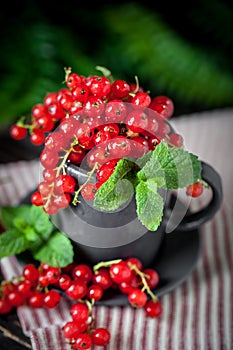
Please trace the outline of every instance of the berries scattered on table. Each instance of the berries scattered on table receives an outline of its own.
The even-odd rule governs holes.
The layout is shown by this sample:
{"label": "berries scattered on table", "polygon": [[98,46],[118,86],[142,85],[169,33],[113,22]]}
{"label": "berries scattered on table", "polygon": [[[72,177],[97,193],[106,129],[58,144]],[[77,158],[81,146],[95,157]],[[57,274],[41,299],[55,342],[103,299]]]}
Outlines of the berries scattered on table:
{"label": "berries scattered on table", "polygon": [[144,268],[142,262],[137,257],[130,257],[126,259],[120,259],[100,262],[92,267],[83,263],[73,263],[63,268],[61,268],[42,263],[37,267],[31,263],[27,264],[23,269],[21,276],[15,277],[8,281],[2,281],[0,287],[0,314],[6,314],[12,311],[14,308],[24,304],[34,308],[43,308],[53,309],[58,305],[62,297],[67,297],[71,302],[70,311],[70,319],[63,325],[61,330],[65,338],[69,343],[72,350],[79,349],[89,349],[93,346],[105,346],[109,344],[111,339],[111,334],[107,328],[99,326],[97,328],[93,313],[93,308],[96,302],[101,301],[109,290],[116,293],[122,293],[126,295],[128,302],[131,307],[144,309],[146,316],[153,318],[158,317],[162,312],[162,307],[157,297],[154,293],[159,282],[159,276],[156,270],[152,268]]}

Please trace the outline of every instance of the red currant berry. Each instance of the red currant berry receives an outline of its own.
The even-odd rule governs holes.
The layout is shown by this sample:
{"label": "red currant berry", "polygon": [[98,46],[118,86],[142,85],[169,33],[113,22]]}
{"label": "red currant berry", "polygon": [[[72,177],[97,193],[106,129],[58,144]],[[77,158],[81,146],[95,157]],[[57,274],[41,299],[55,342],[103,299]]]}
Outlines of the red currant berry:
{"label": "red currant berry", "polygon": [[145,292],[144,293],[141,289],[135,288],[128,294],[128,300],[131,306],[136,307],[142,307],[146,304],[147,300],[147,296]]}
{"label": "red currant berry", "polygon": [[44,142],[45,138],[44,131],[40,129],[36,128],[35,129],[34,127],[33,132],[30,136],[30,140],[32,144],[37,145],[42,145]]}
{"label": "red currant berry", "polygon": [[101,299],[103,295],[103,289],[97,284],[93,284],[88,287],[87,293],[87,297],[91,300],[97,301]]}
{"label": "red currant berry", "polygon": [[132,97],[131,102],[133,104],[141,107],[146,108],[150,105],[151,102],[151,98],[148,93],[141,91],[139,91]]}
{"label": "red currant berry", "polygon": [[92,345],[92,340],[90,335],[86,333],[82,333],[78,335],[75,338],[74,342],[72,342],[72,348],[76,350],[83,350],[85,349],[89,350]]}
{"label": "red currant berry", "polygon": [[34,308],[41,308],[43,306],[44,300],[43,294],[39,292],[33,292],[29,298],[28,301],[29,306],[33,307]]}
{"label": "red currant berry", "polygon": [[[76,322],[72,321],[68,321],[63,327],[62,330],[63,334],[66,339],[70,339],[70,340],[74,339],[83,331],[79,324]],[[84,330],[85,332],[85,329]]]}
{"label": "red currant berry", "polygon": [[31,203],[36,206],[42,206],[43,204],[43,200],[40,192],[39,191],[35,191],[31,196]]}
{"label": "red currant berry", "polygon": [[5,298],[0,298],[0,314],[5,314],[9,313],[12,309],[13,307],[9,301]]}
{"label": "red currant berry", "polygon": [[126,81],[120,79],[116,79],[112,84],[112,87],[111,87],[114,98],[120,98],[120,99],[125,97],[128,96],[129,92],[131,91],[130,86]]}
{"label": "red currant berry", "polygon": [[66,79],[66,83],[68,88],[73,89],[76,87],[81,85],[82,83],[82,77],[79,75],[75,73],[72,73],[68,74],[68,75]]}
{"label": "red currant berry", "polygon": [[51,116],[49,115],[44,115],[42,116],[36,120],[36,125],[44,132],[49,132],[53,130],[55,125],[55,124]]}
{"label": "red currant berry", "polygon": [[145,304],[144,309],[145,311],[147,316],[153,318],[155,318],[159,316],[162,312],[162,308],[161,304],[158,301],[150,300]]}
{"label": "red currant berry", "polygon": [[116,123],[123,122],[126,116],[127,112],[127,108],[126,103],[120,100],[110,100],[112,101],[108,102],[105,108],[105,118],[106,122],[111,123]]}
{"label": "red currant berry", "polygon": [[46,149],[45,149],[41,152],[40,157],[40,161],[43,167],[47,169],[54,169],[56,166],[59,160],[59,158],[58,153],[57,153],[53,151],[49,151]]}
{"label": "red currant berry", "polygon": [[113,159],[105,163],[99,167],[96,173],[96,176],[97,180],[103,183],[104,182],[111,176],[114,171],[115,165],[116,167],[117,160]]}
{"label": "red currant berry", "polygon": [[94,76],[89,87],[89,89],[92,94],[97,96],[101,98],[105,97],[110,93],[111,89],[111,85],[110,81],[107,77],[103,76],[96,76],[95,78]]}
{"label": "red currant berry", "polygon": [[56,179],[54,185],[54,189],[57,195],[58,194],[69,193],[73,193],[75,189],[76,185],[76,182],[74,178],[70,175],[64,174],[60,174]]}
{"label": "red currant berry", "polygon": [[96,184],[92,183],[88,183],[84,185],[81,190],[81,194],[84,199],[89,200],[94,200],[96,192],[97,192],[97,189]]}
{"label": "red currant berry", "polygon": [[93,283],[95,283],[101,286],[103,290],[105,290],[109,288],[113,285],[113,281],[112,280],[108,269],[103,267],[101,268],[93,274]]}
{"label": "red currant berry", "polygon": [[88,319],[89,315],[89,310],[87,305],[83,303],[76,303],[72,305],[70,309],[70,313],[73,320],[74,321],[77,323],[86,323]]}
{"label": "red currant berry", "polygon": [[135,265],[141,272],[143,268],[143,265],[140,259],[135,257],[129,257],[131,258],[127,258],[125,261],[129,264]]}
{"label": "red currant berry", "polygon": [[131,112],[127,115],[125,123],[126,123],[127,128],[136,133],[140,133],[147,129],[148,125],[148,118],[145,112],[139,109],[135,109],[135,110]]}
{"label": "red currant berry", "polygon": [[17,307],[23,304],[24,300],[24,297],[17,291],[12,291],[12,292],[8,294],[7,298],[11,305],[15,307]]}
{"label": "red currant berry", "polygon": [[188,186],[187,185],[186,192],[186,193],[188,196],[195,197],[195,198],[200,196],[203,192],[204,188],[201,182],[197,182],[193,184],[192,184]]}
{"label": "red currant berry", "polygon": [[111,337],[110,333],[106,328],[100,327],[101,328],[97,328],[93,331],[91,336],[92,336],[93,343],[98,346],[107,346],[105,345],[109,344]]}
{"label": "red currant berry", "polygon": [[39,272],[37,268],[36,269],[35,265],[31,264],[27,264],[23,269],[22,274],[23,277],[27,280],[33,283],[38,281],[39,276]]}
{"label": "red currant berry", "polygon": [[120,129],[117,123],[110,123],[103,125],[99,126],[100,131],[101,130],[104,130],[104,132],[109,132],[111,136],[111,138],[113,138],[119,135],[120,131]]}
{"label": "red currant berry", "polygon": [[117,137],[109,141],[108,146],[107,146],[109,151],[112,158],[121,158],[125,157],[129,155],[131,151],[131,144],[129,139],[124,136],[117,136]]}
{"label": "red currant berry", "polygon": [[129,282],[132,278],[132,271],[126,261],[121,261],[120,262],[112,264],[109,269],[110,275],[112,279],[115,283],[119,284],[123,282]]}
{"label": "red currant berry", "polygon": [[10,130],[10,134],[12,138],[16,140],[20,140],[24,139],[27,135],[27,129],[24,127],[14,124],[15,125],[11,126]]}
{"label": "red currant berry", "polygon": [[159,277],[158,272],[151,268],[147,268],[143,270],[143,273],[146,275],[145,278],[149,287],[151,288],[149,289],[155,289],[157,286],[159,282]]}
{"label": "red currant berry", "polygon": [[48,308],[54,308],[60,301],[61,297],[60,293],[54,290],[50,290],[44,294],[44,306]]}
{"label": "red currant berry", "polygon": [[70,286],[65,292],[68,297],[73,300],[78,300],[86,296],[87,290],[87,286],[85,282],[80,280],[73,280]]}
{"label": "red currant berry", "polygon": [[183,141],[184,141],[182,136],[176,133],[171,133],[169,136],[169,144],[171,144],[173,146],[178,147],[182,147],[183,145]]}
{"label": "red currant berry", "polygon": [[68,160],[72,163],[78,165],[81,163],[85,156],[85,152],[84,148],[79,145],[75,145],[73,148],[73,149],[70,153],[68,157]]}
{"label": "red currant berry", "polygon": [[174,105],[171,99],[166,96],[158,96],[154,98],[153,98],[149,107],[157,112],[164,118],[169,118],[173,115],[174,109]]}
{"label": "red currant berry", "polygon": [[64,273],[62,273],[59,279],[59,280],[58,284],[61,289],[64,290],[65,290],[69,288],[71,283],[71,277],[68,275]]}
{"label": "red currant berry", "polygon": [[88,265],[84,264],[80,264],[76,266],[75,266],[72,271],[72,277],[75,279],[80,279],[85,282],[87,283],[91,281],[93,276],[93,274],[92,270]]}

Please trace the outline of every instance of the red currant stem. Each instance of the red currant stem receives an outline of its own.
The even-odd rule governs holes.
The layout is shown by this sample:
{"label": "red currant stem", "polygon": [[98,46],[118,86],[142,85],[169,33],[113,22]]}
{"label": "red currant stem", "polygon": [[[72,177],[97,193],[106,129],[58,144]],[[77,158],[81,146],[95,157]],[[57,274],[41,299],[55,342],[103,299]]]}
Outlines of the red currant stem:
{"label": "red currant stem", "polygon": [[108,267],[115,263],[120,263],[118,262],[122,261],[122,259],[114,259],[116,260],[104,261],[100,262],[97,264],[93,266],[93,271],[95,272],[102,267]]}
{"label": "red currant stem", "polygon": [[56,169],[57,170],[56,175],[57,177],[61,172],[62,170],[64,175],[65,171],[65,164],[71,152],[74,151],[73,147],[78,144],[78,141],[75,137],[75,139],[71,144],[70,148],[68,150],[64,150],[65,153],[66,154],[61,157],[62,159],[62,161]]}
{"label": "red currant stem", "polygon": [[135,80],[136,86],[134,90],[133,91],[131,96],[135,96],[133,95],[136,94],[138,92],[139,88],[139,81],[138,76],[135,76]]}
{"label": "red currant stem", "polygon": [[90,182],[91,178],[95,171],[98,167],[98,162],[96,162],[94,166],[90,172],[88,172],[88,177],[86,181],[81,185],[77,191],[75,191],[75,195],[72,202],[73,205],[77,205],[78,201],[79,202],[78,198],[79,194],[84,186],[88,183]]}
{"label": "red currant stem", "polygon": [[158,299],[156,295],[152,292],[146,280],[146,274],[139,270],[137,266],[134,264],[128,263],[128,264],[132,270],[134,270],[136,273],[141,279],[143,286],[142,291],[146,291],[150,296],[152,300],[156,301]]}
{"label": "red currant stem", "polygon": [[65,68],[67,67],[64,68],[65,72],[65,81],[64,79],[63,84],[66,83],[67,80],[69,75],[72,71],[72,68],[71,67]]}
{"label": "red currant stem", "polygon": [[202,179],[199,179],[198,182],[200,182],[203,186],[205,188],[209,189],[210,188],[209,184]]}
{"label": "red currant stem", "polygon": [[[73,142],[71,144],[70,148],[68,150],[64,150],[65,154],[61,157],[62,160],[58,167],[56,167],[56,177],[60,175],[61,173],[66,174],[65,168],[65,164],[71,152],[72,150],[73,152],[73,147],[78,144],[78,140],[76,137]],[[47,198],[46,203],[45,202],[44,206],[46,209],[49,205],[51,201],[51,197],[53,194],[54,183],[53,183],[49,186],[52,187],[52,190],[50,194]]]}
{"label": "red currant stem", "polygon": [[105,67],[101,66],[96,66],[95,68],[101,72],[102,72],[102,74],[106,77],[110,79],[110,81],[114,81],[111,71]]}
{"label": "red currant stem", "polygon": [[30,129],[28,130],[31,131],[36,127],[32,124],[26,124],[25,121],[26,117],[24,116],[23,116],[17,121],[16,125],[22,127],[26,129]]}

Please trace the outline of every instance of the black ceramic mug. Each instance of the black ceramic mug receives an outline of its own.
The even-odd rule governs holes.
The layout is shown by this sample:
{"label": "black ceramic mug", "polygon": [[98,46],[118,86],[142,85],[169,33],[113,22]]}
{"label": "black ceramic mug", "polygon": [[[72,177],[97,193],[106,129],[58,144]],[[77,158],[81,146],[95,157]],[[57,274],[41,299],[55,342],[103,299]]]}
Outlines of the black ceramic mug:
{"label": "black ceramic mug", "polygon": [[[162,242],[167,232],[175,235],[177,231],[193,231],[212,218],[218,210],[222,201],[222,184],[220,176],[211,166],[202,161],[202,172],[201,177],[210,187],[212,191],[212,196],[208,204],[203,208],[196,212],[192,213],[183,211],[184,214],[182,220],[178,223],[172,223],[173,212],[174,206],[172,202],[170,194],[166,194],[163,218],[159,227],[155,232],[149,231],[141,224],[137,217],[136,210],[136,205],[134,196],[123,208],[114,212],[104,212],[97,209],[80,196],[80,201],[77,206],[72,206],[60,211],[51,218],[54,224],[72,240],[75,250],[80,261],[92,264],[102,261],[128,257],[132,256],[137,257],[142,261],[145,267],[150,265],[153,261],[158,253]],[[67,173],[71,175],[77,179],[79,183],[84,182],[87,177],[86,172],[74,165],[67,165]]]}

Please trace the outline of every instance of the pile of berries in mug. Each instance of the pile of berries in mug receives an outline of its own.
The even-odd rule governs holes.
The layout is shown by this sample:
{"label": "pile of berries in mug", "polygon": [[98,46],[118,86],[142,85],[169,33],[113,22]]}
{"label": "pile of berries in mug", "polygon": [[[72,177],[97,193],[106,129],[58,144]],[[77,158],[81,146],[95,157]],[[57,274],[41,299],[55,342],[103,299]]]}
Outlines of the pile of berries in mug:
{"label": "pile of berries in mug", "polygon": [[[113,80],[109,76],[101,75],[84,76],[74,73],[70,69],[66,69],[65,85],[58,92],[48,92],[42,103],[34,105],[31,112],[31,119],[28,124],[22,119],[12,126],[10,133],[13,138],[19,140],[25,138],[29,133],[32,144],[45,146],[39,157],[43,168],[43,180],[39,183],[37,191],[31,196],[31,201],[34,205],[43,206],[45,212],[51,215],[56,214],[59,209],[67,207],[73,200],[75,191],[80,191],[83,197],[88,200],[93,200],[97,190],[109,177],[113,172],[117,161],[124,157],[139,158],[149,151],[154,149],[159,142],[164,141],[170,146],[183,147],[183,139],[181,135],[173,131],[167,120],[173,115],[174,107],[172,100],[166,96],[158,96],[151,98],[150,94],[140,86],[137,79],[131,84],[121,79]],[[86,164],[87,169],[95,171],[96,183],[86,183],[81,189],[77,188],[77,182],[72,176],[67,174],[65,166],[69,162],[76,165]],[[189,186],[186,194],[196,197],[202,193],[202,184],[198,182]]]}
{"label": "pile of berries in mug", "polygon": [[86,264],[73,263],[63,268],[55,267],[42,263],[37,267],[32,262],[24,266],[21,276],[13,278],[12,280],[2,282],[0,286],[0,314],[4,314],[8,313],[15,307],[25,304],[37,309],[42,307],[51,309],[56,307],[60,301],[62,293],[71,301],[70,312],[70,317],[62,328],[63,335],[70,345],[72,349],[90,349],[92,345],[105,346],[111,341],[111,335],[108,329],[100,326],[96,327],[93,309],[94,304],[102,299],[109,290],[117,290],[126,295],[129,303],[132,307],[143,308],[147,317],[156,318],[162,313],[162,308],[160,303],[155,295],[152,291],[158,285],[159,279],[158,273],[152,268],[144,268],[141,261],[138,258],[132,257],[124,260],[121,259],[99,263],[92,267]]}

